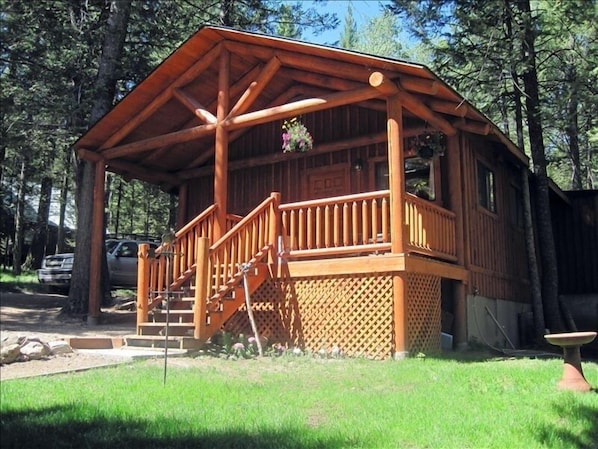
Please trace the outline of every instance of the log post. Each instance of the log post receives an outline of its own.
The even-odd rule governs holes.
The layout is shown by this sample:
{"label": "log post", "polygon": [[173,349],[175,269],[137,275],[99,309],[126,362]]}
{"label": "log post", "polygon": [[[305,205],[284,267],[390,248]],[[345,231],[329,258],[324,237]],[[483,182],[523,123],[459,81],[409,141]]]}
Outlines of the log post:
{"label": "log post", "polygon": [[[391,251],[395,254],[405,254],[405,227],[404,218],[405,210],[404,187],[404,178],[402,116],[402,105],[397,94],[387,97],[387,120],[389,179],[391,214]],[[407,316],[406,293],[406,283],[405,272],[394,273],[393,280],[394,314],[394,357],[400,359],[405,357],[408,352]]]}
{"label": "log post", "polygon": [[103,160],[95,161],[95,175],[93,193],[92,218],[91,230],[89,287],[88,308],[88,317],[87,321],[88,325],[97,325],[101,309],[101,296],[102,292],[101,277],[102,260],[104,241],[104,207],[105,185],[105,164]]}
{"label": "log post", "polygon": [[200,339],[205,334],[206,322],[207,291],[209,262],[209,239],[206,237],[198,237],[196,244],[196,271],[195,278],[196,278],[193,322],[194,320],[194,339]]}
{"label": "log post", "polygon": [[223,123],[228,113],[230,98],[229,92],[230,74],[230,53],[223,46],[220,58],[218,86],[217,123],[215,142],[214,181],[214,202],[217,206],[214,234],[214,239],[217,240],[226,233],[227,200],[228,194],[228,151],[229,131],[223,127]]}
{"label": "log post", "polygon": [[148,300],[149,296],[149,285],[150,263],[149,244],[143,243],[139,245],[138,253],[137,294],[137,334],[139,334],[140,325],[148,320],[149,308]]}
{"label": "log post", "polygon": [[281,233],[280,232],[279,208],[281,196],[280,192],[272,192],[271,194],[272,202],[270,206],[269,229],[269,234],[268,238],[272,246],[269,253],[269,264],[274,268],[273,272],[277,272],[276,267],[278,260],[278,237]]}
{"label": "log post", "polygon": [[[460,142],[459,133],[455,136],[447,136],[447,157],[449,177],[449,202],[451,210],[455,213],[455,238],[457,263],[466,268],[466,242],[464,226],[464,218],[463,195],[464,189],[462,183],[461,149],[459,143]],[[466,292],[465,283],[461,281],[453,281],[453,292],[455,300],[454,305],[454,336],[455,344],[457,349],[464,349],[467,345],[467,325]]]}

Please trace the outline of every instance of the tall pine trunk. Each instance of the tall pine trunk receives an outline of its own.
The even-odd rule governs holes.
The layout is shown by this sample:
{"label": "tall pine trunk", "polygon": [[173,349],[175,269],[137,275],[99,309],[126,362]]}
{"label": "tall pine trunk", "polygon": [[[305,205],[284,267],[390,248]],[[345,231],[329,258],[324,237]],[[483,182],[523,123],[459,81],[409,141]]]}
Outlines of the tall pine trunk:
{"label": "tall pine trunk", "polygon": [[22,260],[25,225],[25,218],[24,214],[25,204],[25,197],[27,193],[26,171],[28,165],[27,156],[23,156],[18,180],[19,184],[18,189],[15,212],[15,225],[13,242],[13,268],[12,272],[16,275],[20,275],[22,271]]}
{"label": "tall pine trunk", "polygon": [[558,296],[558,280],[557,259],[552,226],[549,192],[549,179],[547,173],[547,164],[544,146],[536,64],[534,27],[529,0],[524,0],[519,3],[523,13],[524,31],[523,43],[525,68],[522,75],[526,97],[527,118],[530,146],[536,178],[535,188],[536,216],[541,265],[541,274],[543,305],[547,326],[551,332],[565,331],[565,327],[560,310]]}
{"label": "tall pine trunk", "polygon": [[[521,169],[522,199],[525,239],[528,268],[528,274],[530,281],[530,290],[534,323],[534,333],[535,341],[539,343],[543,341],[546,326],[544,316],[540,275],[538,265],[536,244],[533,221],[533,214],[530,195],[529,170],[527,166]],[[523,109],[519,74],[517,70],[517,64],[512,61],[510,71],[513,88],[513,100],[515,119],[517,146],[524,152],[525,147]],[[504,20],[507,36],[511,45],[511,54],[516,54],[514,47],[516,41],[513,31],[513,13],[510,2],[505,0],[505,12]]]}
{"label": "tall pine trunk", "polygon": [[569,141],[569,150],[568,152],[572,171],[570,187],[574,190],[580,190],[583,188],[582,183],[582,169],[580,155],[579,141],[578,110],[578,106],[579,102],[577,90],[577,72],[575,66],[569,65],[566,69],[566,84],[569,90],[569,94],[567,100],[567,107],[566,126],[565,131]]}
{"label": "tall pine trunk", "polygon": [[58,253],[66,252],[65,220],[66,214],[66,208],[68,199],[69,185],[69,179],[71,171],[71,160],[72,152],[69,150],[65,152],[64,159],[64,171],[60,189],[59,225],[58,226],[56,247],[55,252]]}
{"label": "tall pine trunk", "polygon": [[48,243],[48,228],[53,180],[50,176],[44,176],[41,183],[40,194],[35,231],[30,250],[33,268],[40,268],[42,259],[46,255],[46,251]]}

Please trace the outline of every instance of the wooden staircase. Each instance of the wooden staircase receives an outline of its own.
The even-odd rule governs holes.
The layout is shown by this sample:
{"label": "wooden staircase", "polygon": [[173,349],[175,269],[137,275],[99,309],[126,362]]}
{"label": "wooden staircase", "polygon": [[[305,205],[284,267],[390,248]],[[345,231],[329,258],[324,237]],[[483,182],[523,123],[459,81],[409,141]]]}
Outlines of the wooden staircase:
{"label": "wooden staircase", "polygon": [[277,209],[279,194],[273,194],[243,219],[231,218],[227,222],[228,232],[214,243],[213,234],[216,207],[212,206],[175,234],[175,242],[168,247],[162,245],[154,254],[150,254],[148,248],[140,246],[139,259],[137,313],[137,334],[125,337],[125,345],[129,347],[160,348],[168,347],[186,350],[197,350],[212,336],[221,329],[224,324],[245,302],[244,277],[240,267],[244,264],[250,267],[246,274],[250,296],[271,274],[274,244],[277,234]]}

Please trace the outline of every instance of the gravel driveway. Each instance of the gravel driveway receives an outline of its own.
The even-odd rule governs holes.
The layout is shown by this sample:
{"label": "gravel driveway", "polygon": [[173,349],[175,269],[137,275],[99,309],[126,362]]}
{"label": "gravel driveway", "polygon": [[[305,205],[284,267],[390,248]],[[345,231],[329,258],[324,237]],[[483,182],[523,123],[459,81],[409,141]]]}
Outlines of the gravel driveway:
{"label": "gravel driveway", "polygon": [[[59,313],[67,300],[66,296],[54,294],[35,294],[0,291],[0,331],[3,340],[5,336],[34,336],[45,342],[56,340],[67,340],[72,337],[121,337],[135,333],[135,312],[121,311],[111,308],[102,310],[100,325],[88,326],[83,318],[68,317]],[[120,363],[129,359],[116,355],[111,355],[105,351],[75,350],[70,354],[52,356],[42,360],[23,361],[0,366],[0,381],[18,378],[52,374]]]}

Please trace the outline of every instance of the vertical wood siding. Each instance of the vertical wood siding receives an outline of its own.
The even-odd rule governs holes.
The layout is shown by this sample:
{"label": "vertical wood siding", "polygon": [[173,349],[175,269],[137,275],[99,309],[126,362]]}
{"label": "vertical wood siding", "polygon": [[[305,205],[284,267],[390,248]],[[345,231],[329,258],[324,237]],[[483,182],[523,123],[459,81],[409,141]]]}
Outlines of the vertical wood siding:
{"label": "vertical wood siding", "polygon": [[[469,240],[468,267],[471,271],[470,292],[489,297],[515,301],[529,301],[529,292],[528,268],[523,226],[515,220],[515,201],[520,201],[511,194],[513,188],[521,189],[521,184],[517,168],[510,162],[497,155],[497,151],[480,139],[470,138],[465,140],[463,159],[464,175],[467,181],[465,192],[466,202],[466,230]],[[478,203],[477,164],[478,159],[494,172],[496,189],[496,214],[486,210]]]}

